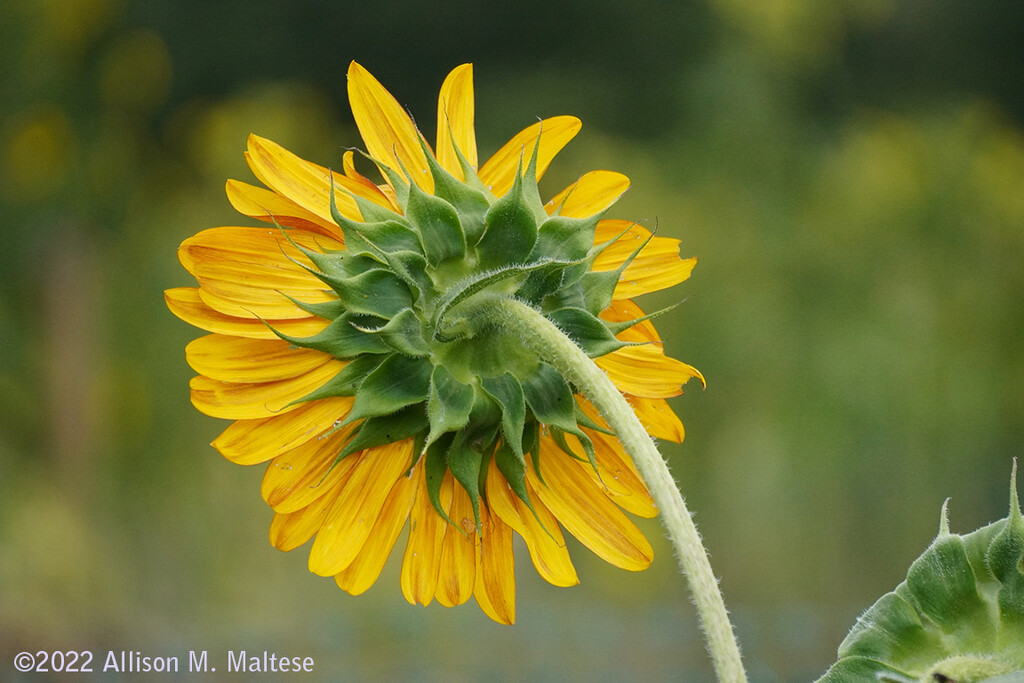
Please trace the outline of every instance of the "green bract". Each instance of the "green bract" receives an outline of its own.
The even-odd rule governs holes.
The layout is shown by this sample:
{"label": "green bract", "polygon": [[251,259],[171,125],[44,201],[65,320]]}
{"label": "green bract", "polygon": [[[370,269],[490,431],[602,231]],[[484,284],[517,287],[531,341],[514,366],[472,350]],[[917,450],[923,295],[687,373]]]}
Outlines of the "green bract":
{"label": "green bract", "polygon": [[928,549],[911,565],[906,581],[880,599],[861,616],[839,648],[839,659],[818,683],[861,681],[912,682],[1009,683],[1024,681],[1024,526],[1015,485],[1017,463],[1014,463],[1009,516],[964,536],[949,533],[947,507],[943,505],[939,534]]}
{"label": "green bract", "polygon": [[354,195],[364,222],[343,217],[332,200],[332,215],[344,234],[345,250],[317,252],[293,243],[316,266],[308,269],[337,295],[337,301],[318,304],[294,302],[306,311],[332,321],[321,333],[304,339],[276,333],[295,346],[313,349],[350,361],[334,378],[301,401],[354,395],[353,408],[339,427],[359,422],[338,459],[363,449],[412,437],[424,458],[429,495],[438,513],[444,516],[438,494],[446,470],[465,488],[478,512],[483,477],[491,457],[518,496],[529,504],[524,480],[527,454],[538,469],[540,425],[573,457],[564,434],[575,435],[593,463],[593,445],[580,426],[597,427],[579,411],[570,382],[506,332],[473,316],[492,297],[513,297],[539,310],[571,337],[592,358],[628,345],[614,336],[637,322],[607,323],[597,315],[610,304],[619,276],[632,257],[616,271],[590,272],[594,258],[609,244],[593,245],[599,216],[576,218],[546,214],[536,184],[537,144],[524,174],[521,165],[511,191],[496,199],[462,158],[466,183],[452,176],[425,150],[435,189],[430,195],[395,171],[375,161],[394,187],[402,213],[398,214]]}

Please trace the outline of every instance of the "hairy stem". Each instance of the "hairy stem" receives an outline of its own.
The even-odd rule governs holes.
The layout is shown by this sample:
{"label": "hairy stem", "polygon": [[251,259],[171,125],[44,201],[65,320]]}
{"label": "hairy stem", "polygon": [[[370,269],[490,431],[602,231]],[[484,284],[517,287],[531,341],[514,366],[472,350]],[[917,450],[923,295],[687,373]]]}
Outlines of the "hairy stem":
{"label": "hairy stem", "polygon": [[470,310],[464,310],[474,327],[497,326],[518,338],[577,387],[594,405],[615,432],[632,458],[657,505],[683,572],[688,580],[718,679],[727,683],[738,683],[747,681],[739,650],[721,593],[706,551],[681,494],[662,456],[623,396],[600,368],[568,337],[549,320],[531,307],[515,299],[495,296],[472,303]]}

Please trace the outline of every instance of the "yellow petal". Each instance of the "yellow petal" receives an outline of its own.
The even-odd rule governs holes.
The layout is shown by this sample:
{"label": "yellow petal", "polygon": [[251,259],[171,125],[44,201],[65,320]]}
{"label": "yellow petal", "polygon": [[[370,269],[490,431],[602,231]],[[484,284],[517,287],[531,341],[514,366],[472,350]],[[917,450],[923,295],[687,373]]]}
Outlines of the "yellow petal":
{"label": "yellow petal", "polygon": [[381,161],[397,173],[402,173],[402,165],[417,184],[427,193],[433,193],[433,181],[428,169],[424,153],[419,143],[419,134],[408,114],[392,95],[362,66],[353,61],[348,69],[348,91],[351,108],[357,126],[371,157]]}
{"label": "yellow petal", "polygon": [[623,451],[617,439],[591,430],[586,430],[594,445],[596,470],[587,460],[586,452],[577,436],[565,434],[566,442],[570,449],[580,459],[582,471],[592,480],[594,486],[604,492],[610,500],[628,512],[643,517],[654,517],[657,511],[652,498],[632,467],[632,463]]}
{"label": "yellow petal", "polygon": [[278,513],[294,512],[309,505],[327,492],[337,480],[347,477],[356,460],[349,457],[336,462],[337,456],[355,427],[350,427],[309,441],[276,457],[268,464],[261,486],[261,493],[265,501]]}
{"label": "yellow petal", "polygon": [[442,85],[439,96],[437,118],[438,122],[436,148],[438,161],[443,168],[460,180],[464,180],[462,168],[455,150],[456,146],[472,167],[477,167],[477,151],[474,122],[475,110],[471,64],[463,64],[452,70]]}
{"label": "yellow petal", "polygon": [[587,172],[575,183],[553,197],[544,207],[550,215],[557,212],[561,216],[584,218],[596,215],[611,206],[630,186],[629,178],[620,173],[603,170]]}
{"label": "yellow petal", "polygon": [[309,559],[309,570],[322,576],[333,576],[349,566],[359,553],[375,523],[392,486],[408,467],[412,449],[412,440],[403,441],[373,448],[348,457],[359,458],[343,490],[337,497],[314,542]]}
{"label": "yellow petal", "polygon": [[358,555],[347,568],[335,576],[335,580],[339,587],[353,595],[358,595],[369,589],[378,578],[409,516],[415,496],[417,479],[412,476],[401,476],[394,484],[383,506],[375,524]]}
{"label": "yellow petal", "polygon": [[578,584],[579,580],[567,550],[561,528],[552,514],[541,502],[538,496],[531,494],[532,512],[514,493],[492,459],[488,472],[486,484],[488,506],[493,513],[522,537],[527,544],[533,564],[540,575],[551,584],[559,586],[570,586]]}
{"label": "yellow petal", "polygon": [[512,529],[498,517],[489,513],[485,506],[480,509],[482,530],[481,541],[476,546],[476,565],[477,573],[474,588],[474,595],[481,609],[493,620],[510,626],[515,620],[515,592],[514,559],[512,543]]}
{"label": "yellow petal", "polygon": [[195,371],[212,379],[241,383],[265,382],[295,377],[321,366],[332,358],[328,355],[318,351],[292,347],[288,342],[281,340],[259,340],[212,334],[194,340],[186,346],[186,360]]}
{"label": "yellow petal", "polygon": [[[334,223],[331,212],[331,202],[332,173],[328,169],[302,159],[272,141],[250,134],[246,159],[254,175],[268,187],[330,224]],[[345,217],[354,220],[361,220],[361,215],[355,201],[349,193],[359,196],[384,206],[391,205],[376,187],[370,188],[341,174],[332,174],[335,187],[334,199],[338,209]]]}
{"label": "yellow petal", "polygon": [[472,503],[468,494],[462,486],[455,485],[453,489],[453,500],[448,514],[450,518],[459,528],[448,525],[442,543],[435,596],[440,604],[447,607],[464,604],[472,596],[476,575],[476,529]]}
{"label": "yellow petal", "polygon": [[346,177],[366,187],[368,191],[379,194],[383,199],[377,201],[377,203],[397,213],[401,213],[399,205],[394,196],[393,191],[389,186],[379,187],[359,172],[355,167],[354,159],[355,155],[353,151],[349,150],[343,154],[343,170]]}
{"label": "yellow petal", "polygon": [[309,506],[291,513],[275,514],[270,529],[270,541],[272,545],[280,550],[287,552],[304,544],[320,529],[335,498],[342,489],[346,480],[343,478],[333,484],[329,490]]}
{"label": "yellow petal", "polygon": [[683,441],[685,433],[683,424],[664,399],[651,399],[626,396],[627,402],[632,406],[635,413],[648,433],[653,437],[678,443]]}
{"label": "yellow petal", "polygon": [[[293,319],[310,317],[309,313],[293,303],[287,297],[308,303],[318,303],[336,300],[336,296],[323,282],[295,262],[313,266],[276,228],[223,227],[203,231],[183,242],[178,252],[181,263],[200,283],[200,297],[208,306],[225,314],[240,317],[271,319]],[[299,244],[305,243],[311,247],[321,244],[323,248],[338,249],[343,245],[323,237],[293,230],[289,236]]]}
{"label": "yellow petal", "polygon": [[[696,258],[679,259],[679,240],[669,238],[653,237],[623,272],[614,293],[614,299],[625,299],[666,288],[687,280],[696,264]],[[602,243],[627,230],[616,242],[604,249],[594,260],[593,270],[598,271],[616,270],[651,234],[649,230],[623,220],[601,220],[598,225],[594,243]]]}
{"label": "yellow petal", "polygon": [[694,377],[702,378],[699,372],[691,366],[665,355],[659,344],[625,347],[595,359],[595,363],[608,374],[609,379],[624,393],[643,398],[667,398],[682,394],[681,385]]}
{"label": "yellow petal", "polygon": [[248,465],[264,462],[321,435],[349,413],[354,399],[349,397],[323,399],[300,404],[293,411],[267,418],[235,421],[212,444],[227,459],[237,464]]}
{"label": "yellow petal", "polygon": [[657,515],[657,508],[649,492],[636,471],[631,459],[624,451],[617,438],[587,430],[594,445],[597,470],[584,466],[583,470],[588,474],[596,486],[603,487],[610,500],[629,513],[650,519]]}
{"label": "yellow petal", "polygon": [[289,405],[294,401],[302,398],[328,381],[344,367],[344,362],[332,360],[316,369],[294,378],[272,382],[254,383],[233,383],[215,380],[202,376],[194,377],[190,383],[192,403],[201,413],[215,417],[231,420],[265,418],[295,410],[300,404]]}
{"label": "yellow petal", "polygon": [[269,190],[235,180],[228,180],[226,184],[226,193],[232,206],[242,214],[258,220],[275,223],[283,227],[300,229],[329,236],[338,241],[342,241],[342,234],[336,225],[301,207],[289,199]]}
{"label": "yellow petal", "polygon": [[597,487],[582,469],[583,465],[561,452],[549,437],[541,437],[541,467],[545,483],[541,483],[530,464],[527,471],[528,481],[543,502],[567,530],[602,559],[620,568],[636,571],[646,568],[652,560],[653,552],[649,543],[636,526],[610,501],[605,493]]}
{"label": "yellow petal", "polygon": [[511,189],[521,157],[524,170],[532,155],[536,140],[540,135],[540,146],[537,163],[537,179],[540,179],[555,156],[581,129],[582,124],[575,116],[559,116],[543,120],[525,129],[511,139],[479,169],[479,178],[497,198],[504,195]]}
{"label": "yellow petal", "polygon": [[[448,524],[434,509],[429,499],[425,476],[421,475],[417,487],[417,495],[410,514],[410,532],[403,559],[401,578],[401,588],[406,600],[412,604],[429,604],[433,599],[437,585],[443,540],[448,529]],[[450,509],[453,490],[453,478],[449,470],[445,475],[440,488],[440,505],[447,513]]]}
{"label": "yellow petal", "polygon": [[264,321],[250,318],[240,318],[224,314],[209,307],[200,297],[198,288],[182,287],[165,290],[165,302],[172,313],[183,321],[210,332],[256,339],[280,339],[272,330],[277,330],[286,335],[297,337],[312,336],[322,331],[330,321],[317,317],[311,317],[286,320],[273,319]]}

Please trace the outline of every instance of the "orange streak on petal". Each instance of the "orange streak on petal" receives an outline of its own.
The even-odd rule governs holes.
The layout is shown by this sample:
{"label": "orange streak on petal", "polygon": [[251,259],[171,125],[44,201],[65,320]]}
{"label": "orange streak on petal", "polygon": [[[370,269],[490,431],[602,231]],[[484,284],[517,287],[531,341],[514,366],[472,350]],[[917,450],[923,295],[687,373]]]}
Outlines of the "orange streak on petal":
{"label": "orange streak on petal", "polygon": [[515,622],[515,592],[514,559],[512,543],[512,529],[497,516],[489,513],[485,506],[480,510],[482,531],[480,542],[476,544],[476,578],[474,588],[474,595],[480,608],[493,620],[500,623],[510,625]]}
{"label": "orange streak on petal", "polygon": [[544,120],[525,129],[511,139],[480,168],[479,177],[497,198],[505,195],[512,187],[516,171],[521,158],[524,171],[532,155],[538,136],[540,136],[540,147],[537,164],[537,180],[541,178],[555,156],[578,132],[583,124],[574,116],[558,116]]}
{"label": "orange streak on petal", "polygon": [[340,588],[353,595],[358,595],[369,589],[378,578],[409,516],[415,496],[417,479],[413,476],[401,476],[394,484],[383,506],[375,524],[358,555],[347,568],[335,576],[335,581]]}
{"label": "orange streak on petal", "polygon": [[270,417],[294,410],[301,404],[288,405],[307,395],[325,383],[344,367],[344,362],[332,360],[316,369],[294,378],[272,382],[254,383],[233,383],[213,380],[203,376],[194,377],[190,383],[192,404],[201,412],[212,417],[236,420]]}
{"label": "orange streak on petal", "polygon": [[353,61],[348,69],[348,92],[353,116],[371,157],[379,160],[400,174],[402,165],[424,191],[433,193],[433,179],[429,173],[424,153],[419,143],[419,134],[411,119],[395,98],[362,66]]}
{"label": "orange streak on petal", "polygon": [[408,467],[412,449],[412,440],[405,440],[367,450],[347,457],[359,458],[342,492],[336,499],[314,542],[309,559],[309,570],[322,576],[333,576],[349,566],[361,550],[374,525],[393,485]]}
{"label": "orange streak on petal", "polygon": [[644,569],[650,564],[653,554],[650,544],[639,530],[608,498],[604,491],[597,487],[582,469],[583,465],[563,454],[548,437],[541,438],[541,459],[546,484],[540,482],[531,465],[527,472],[528,481],[543,502],[567,530],[602,559],[618,567],[634,571]]}
{"label": "orange streak on petal", "polygon": [[436,147],[438,161],[443,168],[460,180],[464,179],[462,168],[455,150],[456,146],[471,166],[476,167],[478,162],[474,120],[475,113],[472,74],[472,64],[463,64],[452,70],[443,83],[439,94],[437,118],[438,124]]}
{"label": "orange streak on petal", "polygon": [[549,214],[557,213],[563,216],[581,218],[591,217],[605,210],[615,203],[630,186],[630,181],[625,175],[612,171],[599,170],[586,173],[576,182],[558,194],[545,204],[545,208]]}
{"label": "orange streak on petal", "polygon": [[449,524],[443,540],[439,563],[438,580],[435,596],[440,604],[447,607],[464,604],[472,596],[476,575],[476,555],[475,551],[476,529],[472,503],[468,494],[460,484],[453,487],[453,497],[449,517],[460,528],[453,528]]}
{"label": "orange streak on petal", "polygon": [[348,414],[353,402],[351,397],[321,399],[301,404],[294,410],[284,414],[262,419],[239,420],[230,425],[212,444],[228,460],[241,465],[250,465],[264,462],[319,436]]}
{"label": "orange streak on petal", "polygon": [[[448,524],[434,509],[429,499],[425,475],[421,474],[417,486],[416,498],[410,514],[410,532],[403,558],[401,577],[401,587],[404,596],[409,603],[427,605],[433,600],[437,586],[443,540],[448,530]],[[453,491],[453,478],[449,470],[445,475],[440,488],[440,503],[446,514],[450,510]]]}
{"label": "orange streak on petal", "polygon": [[207,331],[220,334],[245,337],[255,339],[280,339],[268,325],[284,334],[296,337],[305,337],[314,335],[320,332],[329,324],[328,320],[315,317],[300,318],[288,320],[271,319],[264,322],[250,317],[240,318],[222,313],[208,306],[200,297],[198,288],[182,287],[165,290],[165,302],[172,313],[183,321]]}

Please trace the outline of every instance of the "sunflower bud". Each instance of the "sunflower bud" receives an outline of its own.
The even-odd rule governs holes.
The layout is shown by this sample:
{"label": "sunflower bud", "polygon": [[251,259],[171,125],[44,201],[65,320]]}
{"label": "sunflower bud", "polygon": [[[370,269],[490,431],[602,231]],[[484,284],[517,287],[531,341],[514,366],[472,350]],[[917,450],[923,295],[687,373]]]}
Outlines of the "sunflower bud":
{"label": "sunflower bud", "polygon": [[905,681],[953,681],[965,683],[1005,679],[992,677],[1018,672],[1017,676],[1005,680],[1019,680],[1019,672],[1024,670],[1024,522],[1017,497],[1015,461],[1011,480],[1009,516],[963,536],[949,532],[946,503],[941,510],[940,532],[929,548],[912,563],[906,580],[875,603],[858,621],[839,648],[840,659],[818,683],[858,680]]}

